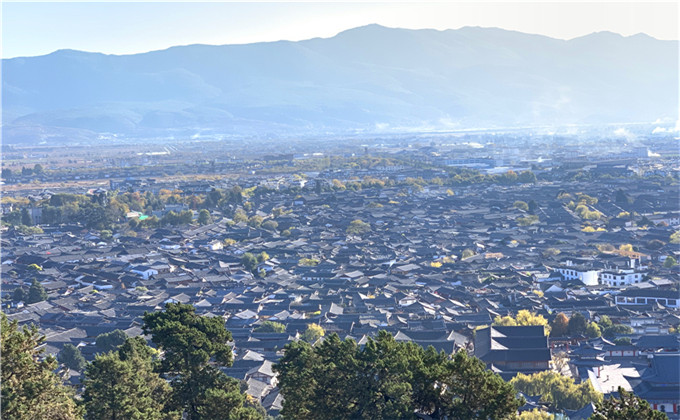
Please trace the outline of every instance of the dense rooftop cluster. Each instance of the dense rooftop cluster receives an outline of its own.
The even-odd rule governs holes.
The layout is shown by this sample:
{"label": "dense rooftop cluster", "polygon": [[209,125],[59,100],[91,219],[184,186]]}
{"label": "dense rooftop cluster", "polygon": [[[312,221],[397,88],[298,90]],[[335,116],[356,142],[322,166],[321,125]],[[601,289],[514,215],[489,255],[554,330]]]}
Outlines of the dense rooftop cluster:
{"label": "dense rooftop cluster", "polygon": [[[233,337],[234,363],[225,372],[247,384],[247,391],[272,414],[283,407],[272,365],[281,358],[285,344],[298,339],[313,341],[331,333],[354,338],[360,345],[383,329],[393,334],[396,340],[413,342],[451,354],[460,348],[473,352],[507,380],[520,372],[530,373],[554,367],[553,357],[562,349],[575,368],[565,370],[578,381],[604,382],[592,374],[619,359],[635,366],[637,356],[678,349],[677,343],[653,337],[677,332],[679,322],[678,267],[668,263],[678,257],[677,233],[680,217],[672,189],[644,179],[632,185],[624,178],[611,177],[595,184],[581,181],[491,182],[469,185],[441,182],[442,171],[409,167],[377,167],[366,173],[339,172],[297,177],[258,179],[263,191],[233,202],[216,199],[213,205],[164,202],[151,209],[159,220],[184,212],[192,223],[144,224],[142,211],[130,211],[110,232],[73,223],[42,226],[42,232],[4,227],[2,266],[4,312],[21,324],[37,323],[46,337],[47,352],[57,354],[65,344],[76,345],[87,360],[102,351],[95,342],[99,335],[120,329],[130,336],[142,335],[141,315],[161,309],[167,302],[191,303],[199,314],[223,318]],[[568,335],[532,338],[535,343],[525,365],[508,363],[508,352],[522,353],[521,338],[472,339],[478,330],[525,309],[554,325],[558,313],[583,316],[586,323],[598,323],[605,316],[616,325],[631,327],[613,331],[608,337],[586,336],[585,328]],[[213,182],[197,181],[172,188],[207,198],[217,187]],[[121,181],[115,187],[157,192],[169,186]],[[47,299],[26,298],[33,279],[44,289]],[[622,384],[630,390],[642,389],[655,402],[652,387],[630,380]],[[117,192],[104,189],[89,192],[96,200],[111,200]],[[571,353],[575,349],[596,348],[597,363],[586,362],[586,354]],[[266,321],[282,324],[283,328],[261,328]],[[82,373],[72,369],[72,382],[77,384]],[[51,200],[49,191],[31,201]],[[41,217],[35,203],[28,217]],[[677,413],[677,400],[663,410]],[[321,327],[316,334],[310,333],[310,325]],[[608,394],[613,388],[607,384],[600,390]],[[639,380],[653,376],[654,367]],[[486,342],[487,351],[474,347]]]}

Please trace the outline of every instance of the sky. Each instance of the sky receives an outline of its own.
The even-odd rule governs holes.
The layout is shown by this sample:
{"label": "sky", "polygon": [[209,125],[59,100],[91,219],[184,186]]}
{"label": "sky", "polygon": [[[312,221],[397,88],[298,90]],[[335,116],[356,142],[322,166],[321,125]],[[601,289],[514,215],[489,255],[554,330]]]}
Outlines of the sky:
{"label": "sky", "polygon": [[642,33],[661,39],[679,39],[679,7],[677,1],[657,2],[548,2],[544,1],[522,2],[500,1],[417,2],[246,2],[35,2],[3,0],[2,5],[2,58],[47,54],[60,49],[73,49],[110,54],[130,54],[189,44],[232,44],[284,40],[294,41],[318,37],[331,37],[343,30],[374,23],[390,27],[448,29],[456,29],[466,26],[496,27],[564,39],[569,39],[601,31],[612,31],[626,36]]}

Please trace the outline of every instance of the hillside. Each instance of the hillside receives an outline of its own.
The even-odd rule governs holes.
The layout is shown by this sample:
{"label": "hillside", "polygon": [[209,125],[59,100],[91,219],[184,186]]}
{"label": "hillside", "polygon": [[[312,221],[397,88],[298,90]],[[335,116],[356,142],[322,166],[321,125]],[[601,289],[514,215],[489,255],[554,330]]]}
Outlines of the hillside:
{"label": "hillside", "polygon": [[642,34],[629,37],[603,32],[567,41],[497,29],[469,27],[447,31],[395,29],[372,25],[344,31],[333,38],[223,46],[191,45],[140,54],[119,56],[64,50],[43,56],[2,60],[3,132],[6,143],[42,141],[54,136],[80,140],[94,138],[101,132],[133,136],[191,135],[198,132],[232,135],[278,135],[284,133],[370,132],[410,129],[439,129],[566,124],[596,124],[676,119],[678,112],[678,41],[660,41]]}

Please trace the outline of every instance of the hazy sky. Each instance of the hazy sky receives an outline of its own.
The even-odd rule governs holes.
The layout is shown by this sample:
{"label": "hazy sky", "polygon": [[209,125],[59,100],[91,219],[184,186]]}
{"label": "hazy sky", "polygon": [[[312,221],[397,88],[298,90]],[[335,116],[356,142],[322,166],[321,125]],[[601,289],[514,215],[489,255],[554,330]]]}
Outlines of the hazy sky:
{"label": "hazy sky", "polygon": [[346,2],[342,3],[324,2],[250,2],[246,3],[226,2],[21,2],[4,0],[2,6],[2,58],[45,54],[66,48],[115,54],[135,53],[194,43],[221,44],[330,37],[343,30],[372,23],[393,27],[416,28],[455,29],[465,26],[497,27],[567,39],[605,30],[630,35],[642,32],[660,39],[678,39],[679,4],[675,1],[663,2],[494,2],[477,1],[453,2]]}

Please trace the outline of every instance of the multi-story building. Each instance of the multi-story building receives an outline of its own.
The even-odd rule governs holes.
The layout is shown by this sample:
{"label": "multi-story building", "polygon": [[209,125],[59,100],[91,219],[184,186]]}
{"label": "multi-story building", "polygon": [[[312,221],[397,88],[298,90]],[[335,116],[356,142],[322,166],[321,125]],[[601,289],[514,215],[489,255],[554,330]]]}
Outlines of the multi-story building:
{"label": "multi-story building", "polygon": [[677,291],[669,290],[647,289],[629,289],[631,290],[626,290],[616,295],[615,300],[616,305],[645,305],[657,303],[665,307],[674,308],[680,307],[680,296]]}
{"label": "multi-story building", "polygon": [[550,369],[551,353],[543,326],[493,326],[476,331],[474,342],[474,354],[505,379],[513,378],[518,372],[529,374]]}
{"label": "multi-story building", "polygon": [[613,287],[630,285],[642,282],[645,274],[645,272],[631,268],[629,269],[625,269],[605,270],[600,273],[600,278],[602,283]]}
{"label": "multi-story building", "polygon": [[561,274],[565,280],[577,280],[588,286],[595,286],[599,284],[598,276],[600,272],[599,270],[592,267],[574,265],[571,261],[567,261],[565,265],[558,266],[554,269]]}

